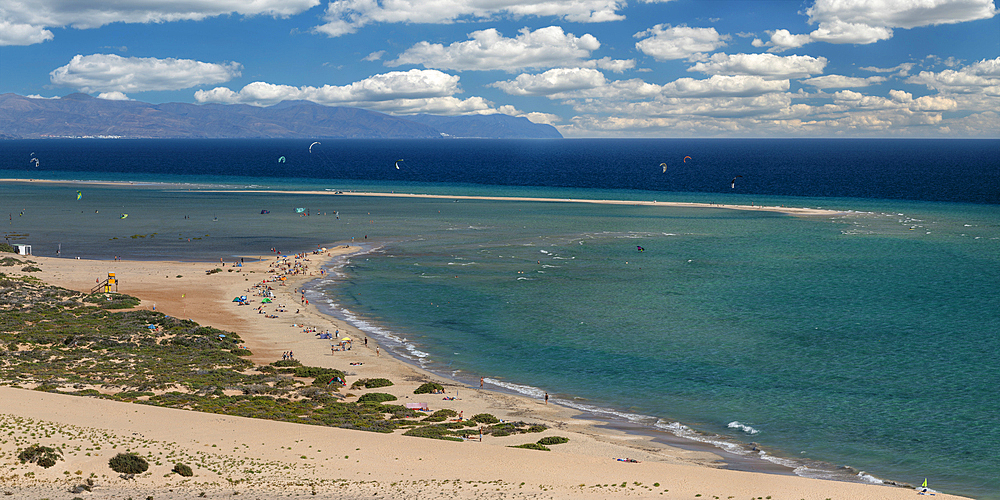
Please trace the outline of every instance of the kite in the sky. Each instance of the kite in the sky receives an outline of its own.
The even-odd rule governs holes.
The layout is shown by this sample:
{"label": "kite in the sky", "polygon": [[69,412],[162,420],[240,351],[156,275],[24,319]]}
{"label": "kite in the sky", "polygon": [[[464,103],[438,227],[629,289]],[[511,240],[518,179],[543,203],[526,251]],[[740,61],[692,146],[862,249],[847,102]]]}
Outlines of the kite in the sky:
{"label": "kite in the sky", "polygon": [[734,177],[731,182],[731,188],[734,189],[735,189],[735,183],[737,178],[742,178],[742,176],[740,175],[738,175]]}
{"label": "kite in the sky", "polygon": [[120,219],[124,219],[128,217],[128,215],[127,213],[123,213],[120,215]]}
{"label": "kite in the sky", "polygon": [[396,169],[400,169],[399,164],[399,162],[405,161],[402,159],[400,159],[395,162],[395,167]]}
{"label": "kite in the sky", "polygon": [[82,192],[78,190],[76,199],[79,200],[82,198]]}
{"label": "kite in the sky", "polygon": [[683,160],[683,161],[685,164],[688,159],[691,159],[691,157],[689,156],[685,156]]}
{"label": "kite in the sky", "polygon": [[662,172],[665,173],[666,173],[668,167],[666,163],[661,163],[660,165],[662,168]]}
{"label": "kite in the sky", "polygon": [[312,151],[313,145],[322,144],[318,141],[311,143],[308,149],[310,154]]}
{"label": "kite in the sky", "polygon": [[280,163],[286,163],[286,159],[285,156],[282,156],[278,158],[277,162]]}

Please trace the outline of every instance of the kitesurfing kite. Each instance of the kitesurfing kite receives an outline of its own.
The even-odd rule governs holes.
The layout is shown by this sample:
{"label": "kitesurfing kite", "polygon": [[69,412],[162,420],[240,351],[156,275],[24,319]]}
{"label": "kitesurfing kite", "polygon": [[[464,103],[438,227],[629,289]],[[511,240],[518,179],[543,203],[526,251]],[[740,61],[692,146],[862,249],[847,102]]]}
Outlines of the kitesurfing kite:
{"label": "kitesurfing kite", "polygon": [[285,156],[282,156],[278,158],[277,162],[280,163],[286,163],[286,159]]}
{"label": "kitesurfing kite", "polygon": [[271,212],[268,210],[261,210],[260,214],[268,214]]}
{"label": "kitesurfing kite", "polygon": [[685,164],[688,159],[691,159],[691,157],[689,156],[685,156],[683,160],[683,161]]}
{"label": "kitesurfing kite", "polygon": [[735,183],[737,178],[742,178],[742,176],[740,175],[738,175],[734,177],[731,182],[731,188],[734,189],[735,189]]}
{"label": "kitesurfing kite", "polygon": [[665,173],[666,173],[668,167],[666,163],[661,163],[660,165],[662,168],[662,172]]}
{"label": "kitesurfing kite", "polygon": [[28,161],[31,163],[33,163],[36,168],[39,167],[39,163],[40,163],[38,159],[33,157]]}
{"label": "kitesurfing kite", "polygon": [[305,208],[296,208],[295,211],[295,213],[303,213],[305,212]]}
{"label": "kitesurfing kite", "polygon": [[78,190],[76,199],[79,200],[82,198],[82,192]]}
{"label": "kitesurfing kite", "polygon": [[399,164],[399,162],[405,161],[402,159],[400,159],[395,162],[395,167],[396,169],[400,169]]}
{"label": "kitesurfing kite", "polygon": [[124,219],[128,217],[128,215],[127,213],[123,213],[120,215],[120,219]]}
{"label": "kitesurfing kite", "polygon": [[310,154],[312,151],[312,147],[315,145],[320,144],[322,143],[318,141],[311,143],[308,149]]}

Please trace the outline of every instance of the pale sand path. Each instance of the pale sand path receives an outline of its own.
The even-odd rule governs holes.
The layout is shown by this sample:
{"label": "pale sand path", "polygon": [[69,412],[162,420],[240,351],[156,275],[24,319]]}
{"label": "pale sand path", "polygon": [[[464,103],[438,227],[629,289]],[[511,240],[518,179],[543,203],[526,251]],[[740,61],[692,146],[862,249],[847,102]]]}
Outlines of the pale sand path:
{"label": "pale sand path", "polygon": [[[397,384],[377,391],[393,393],[403,402],[427,402],[432,409],[450,408],[470,416],[487,411],[503,419],[545,423],[553,428],[541,434],[519,435],[460,443],[208,414],[0,387],[0,489],[14,493],[9,498],[72,498],[67,489],[94,473],[99,487],[82,498],[191,498],[204,491],[208,498],[232,497],[234,490],[255,499],[317,494],[315,498],[690,498],[767,497],[778,499],[881,499],[912,498],[917,494],[909,489],[808,479],[794,476],[739,472],[712,468],[716,456],[669,447],[640,436],[613,431],[574,417],[575,411],[528,398],[470,388],[422,371],[384,354],[376,357],[371,340],[367,350],[357,342],[351,351],[330,353],[329,344],[293,324],[345,332],[359,340],[363,334],[300,303],[294,289],[315,276],[321,260],[355,249],[342,247],[305,258],[310,274],[290,277],[283,286],[275,286],[276,304],[285,304],[291,311],[271,320],[256,312],[256,306],[238,306],[230,300],[266,277],[271,261],[247,263],[238,272],[204,273],[219,266],[213,263],[91,261],[32,257],[44,271],[30,274],[50,283],[87,292],[97,280],[114,271],[121,282],[118,290],[144,299],[141,307],[153,307],[167,314],[239,333],[259,363],[272,362],[289,349],[306,365],[335,367],[347,371],[349,383],[359,377],[386,377]],[[86,436],[82,450],[65,453],[67,460],[47,470],[17,463],[15,443],[67,444],[70,451]],[[115,477],[107,466],[107,459],[126,448],[165,457],[148,472],[131,482]],[[505,447],[532,442],[548,434],[570,437],[570,443],[553,446],[551,453]],[[440,395],[412,395],[414,387],[429,379],[442,383],[457,401],[443,401]],[[198,476],[187,480],[168,473],[176,459],[194,466]],[[615,457],[631,457],[643,463],[619,463]],[[7,274],[21,274],[14,268],[2,268]]]}

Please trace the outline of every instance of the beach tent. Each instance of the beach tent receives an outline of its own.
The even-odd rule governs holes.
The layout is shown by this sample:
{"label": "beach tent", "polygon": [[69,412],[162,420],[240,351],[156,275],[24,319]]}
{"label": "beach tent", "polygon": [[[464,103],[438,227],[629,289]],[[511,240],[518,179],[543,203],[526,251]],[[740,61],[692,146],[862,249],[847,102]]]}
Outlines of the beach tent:
{"label": "beach tent", "polygon": [[266,298],[262,299],[261,303],[270,303],[273,301],[269,298]]}
{"label": "beach tent", "polygon": [[242,299],[240,297],[236,297],[231,301],[234,302],[241,302]]}

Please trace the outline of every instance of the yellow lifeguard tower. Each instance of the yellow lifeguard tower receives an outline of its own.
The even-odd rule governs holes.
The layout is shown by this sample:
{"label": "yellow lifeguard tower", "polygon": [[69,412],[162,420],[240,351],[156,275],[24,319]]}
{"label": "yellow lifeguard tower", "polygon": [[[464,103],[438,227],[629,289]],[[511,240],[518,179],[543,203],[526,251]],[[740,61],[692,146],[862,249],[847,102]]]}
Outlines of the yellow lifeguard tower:
{"label": "yellow lifeguard tower", "polygon": [[116,278],[115,273],[108,272],[108,278],[105,283],[104,292],[110,294],[112,285],[114,285],[116,293],[117,291],[117,282]]}

